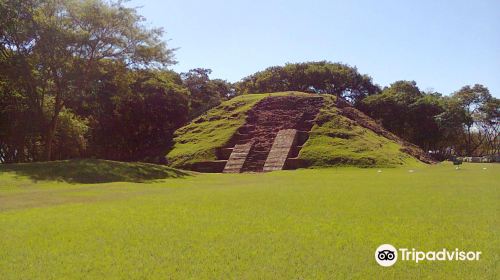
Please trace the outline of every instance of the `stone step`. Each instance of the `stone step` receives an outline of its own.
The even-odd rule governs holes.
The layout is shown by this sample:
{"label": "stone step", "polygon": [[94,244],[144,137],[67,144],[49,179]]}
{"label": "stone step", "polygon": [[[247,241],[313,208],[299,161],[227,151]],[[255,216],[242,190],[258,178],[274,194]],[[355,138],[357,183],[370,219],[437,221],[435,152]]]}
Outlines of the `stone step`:
{"label": "stone step", "polygon": [[263,160],[259,161],[256,161],[246,165],[245,168],[245,172],[249,172],[247,171],[254,172],[261,172],[265,163],[265,161]]}
{"label": "stone step", "polygon": [[244,163],[252,146],[253,142],[247,142],[249,143],[235,145],[231,154],[223,170],[223,173],[240,173]]}
{"label": "stone step", "polygon": [[276,136],[271,150],[268,155],[262,171],[268,171],[281,170],[285,168],[286,161],[289,156],[291,152],[293,147],[296,145],[298,136],[298,131],[294,129],[287,129],[283,130],[280,130]]}
{"label": "stone step", "polygon": [[216,155],[219,161],[220,160],[228,160],[234,148],[228,148],[222,147],[224,148],[217,148],[216,151]]}
{"label": "stone step", "polygon": [[289,158],[286,160],[285,169],[289,169],[291,170],[300,168],[305,166],[305,161],[302,159],[295,157],[293,158]]}
{"label": "stone step", "polygon": [[247,125],[240,127],[238,130],[239,133],[243,134],[247,134],[251,132],[255,127],[251,125]]}
{"label": "stone step", "polygon": [[301,124],[297,126],[297,130],[304,131],[310,131],[314,125],[315,124]]}
{"label": "stone step", "polygon": [[239,139],[248,139],[246,138],[250,137],[252,136],[247,133],[236,132],[233,136],[234,138]]}
{"label": "stone step", "polygon": [[303,146],[293,146],[289,156],[291,158],[298,157],[299,153]]}
{"label": "stone step", "polygon": [[309,131],[306,131],[302,130],[297,132],[297,145],[300,146],[301,146],[308,140],[309,136]]}
{"label": "stone step", "polygon": [[249,143],[251,139],[244,139],[240,140],[236,140],[235,142],[235,145],[242,145],[247,144]]}
{"label": "stone step", "polygon": [[190,167],[191,170],[199,172],[210,173],[219,173],[223,171],[226,165],[227,161],[228,160],[214,160],[216,161],[211,161],[197,162]]}

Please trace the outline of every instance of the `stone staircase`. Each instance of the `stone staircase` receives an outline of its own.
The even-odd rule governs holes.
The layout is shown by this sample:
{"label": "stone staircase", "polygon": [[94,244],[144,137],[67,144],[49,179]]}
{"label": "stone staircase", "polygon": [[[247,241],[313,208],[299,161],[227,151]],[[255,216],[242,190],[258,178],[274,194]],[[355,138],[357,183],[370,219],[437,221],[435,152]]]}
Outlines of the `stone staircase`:
{"label": "stone staircase", "polygon": [[236,144],[232,150],[230,155],[224,168],[223,173],[240,173],[243,166],[246,160],[253,143],[251,142],[247,142],[249,143],[241,144]]}
{"label": "stone staircase", "polygon": [[309,131],[314,124],[314,120],[322,105],[323,99],[318,96],[306,97],[302,96],[274,96],[262,100],[249,111],[246,122],[233,137],[228,146],[217,149],[218,161],[228,160],[222,172],[229,173],[271,171],[280,169],[299,167],[300,160],[296,159],[303,143],[307,140]]}
{"label": "stone staircase", "polygon": [[285,129],[279,131],[274,140],[274,142],[265,162],[263,169],[264,172],[284,169],[287,159],[290,155],[293,148],[297,146],[297,136],[298,134],[296,129]]}

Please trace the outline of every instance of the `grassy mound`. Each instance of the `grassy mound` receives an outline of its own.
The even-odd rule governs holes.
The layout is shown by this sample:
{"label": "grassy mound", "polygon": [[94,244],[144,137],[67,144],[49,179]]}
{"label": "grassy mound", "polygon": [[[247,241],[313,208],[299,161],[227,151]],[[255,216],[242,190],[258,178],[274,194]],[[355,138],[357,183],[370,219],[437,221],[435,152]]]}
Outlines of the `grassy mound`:
{"label": "grassy mound", "polygon": [[181,177],[189,174],[188,173],[170,168],[165,166],[143,163],[129,163],[104,160],[93,160],[73,160],[33,163],[0,165],[0,172],[12,172],[17,175],[26,176],[34,180],[48,180],[63,181],[73,183],[93,183],[116,182],[141,182],[158,179]]}
{"label": "grassy mound", "polygon": [[331,96],[324,96],[324,105],[317,117],[316,123],[312,129],[308,140],[299,154],[299,158],[303,159],[306,165],[312,167],[338,166],[339,165],[348,166],[371,167],[390,167],[400,165],[409,165],[419,164],[418,160],[402,151],[402,146],[398,143],[362,126],[355,121],[343,116],[335,104],[335,98]]}
{"label": "grassy mound", "polygon": [[[189,166],[197,162],[216,160],[216,148],[226,145],[238,128],[244,124],[247,112],[258,102],[264,98],[270,96],[270,94],[249,94],[239,96],[227,101],[216,107],[194,120],[189,124],[181,128],[176,131],[174,140],[175,144],[172,150],[168,153],[167,158],[170,164],[175,167],[189,168]],[[275,96],[298,94],[293,92],[272,93]]]}
{"label": "grassy mound", "polygon": [[[349,166],[368,167],[388,167],[420,164],[418,157],[422,160],[425,155],[418,147],[404,144],[402,140],[384,129],[366,116],[361,117],[355,114],[351,117],[343,111],[349,112],[346,108],[341,109],[337,107],[334,96],[324,95],[324,102],[308,140],[299,155],[307,167]],[[295,95],[308,94],[297,92],[282,92],[267,94],[250,94],[239,96],[212,109],[189,124],[177,130],[174,139],[175,145],[167,156],[170,165],[177,168],[189,169],[195,164],[200,162],[216,160],[216,148],[225,146],[240,127],[244,125],[248,113],[258,102],[267,97],[274,96]],[[374,122],[372,126],[367,126],[367,122]],[[419,157],[419,153],[411,151],[419,151],[424,154]]]}

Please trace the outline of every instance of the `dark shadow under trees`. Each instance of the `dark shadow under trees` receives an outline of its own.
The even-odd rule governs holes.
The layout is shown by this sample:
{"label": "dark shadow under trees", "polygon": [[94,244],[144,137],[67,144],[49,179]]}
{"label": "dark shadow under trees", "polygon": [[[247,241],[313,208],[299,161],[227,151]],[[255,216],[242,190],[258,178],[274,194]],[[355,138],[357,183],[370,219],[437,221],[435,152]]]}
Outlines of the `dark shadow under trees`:
{"label": "dark shadow under trees", "polygon": [[95,183],[122,182],[144,182],[161,179],[172,178],[180,178],[191,175],[189,173],[164,166],[144,163],[130,163],[91,159],[86,160],[72,160],[34,163],[14,164],[6,164],[0,165],[0,173],[5,172],[13,172],[21,176],[26,176],[36,181],[41,180],[63,181],[71,183],[82,183],[86,184]]}

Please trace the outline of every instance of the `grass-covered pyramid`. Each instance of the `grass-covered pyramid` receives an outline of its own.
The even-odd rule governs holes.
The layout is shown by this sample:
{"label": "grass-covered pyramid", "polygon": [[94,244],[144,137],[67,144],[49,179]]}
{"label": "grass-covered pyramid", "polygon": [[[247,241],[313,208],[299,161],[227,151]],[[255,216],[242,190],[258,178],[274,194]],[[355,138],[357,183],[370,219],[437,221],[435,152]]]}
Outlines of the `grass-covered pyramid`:
{"label": "grass-covered pyramid", "polygon": [[219,172],[223,170],[228,158],[245,144],[250,147],[242,171],[262,171],[254,168],[257,163],[265,161],[277,133],[284,129],[295,129],[299,132],[296,147],[291,149],[285,164],[285,169],[335,166],[388,167],[403,165],[412,165],[431,161],[422,150],[387,131],[363,113],[347,105],[338,106],[335,97],[327,95],[316,95],[297,92],[283,92],[267,94],[249,94],[236,97],[210,110],[187,125],[176,131],[174,148],[167,154],[167,159],[173,167],[203,171]]}

